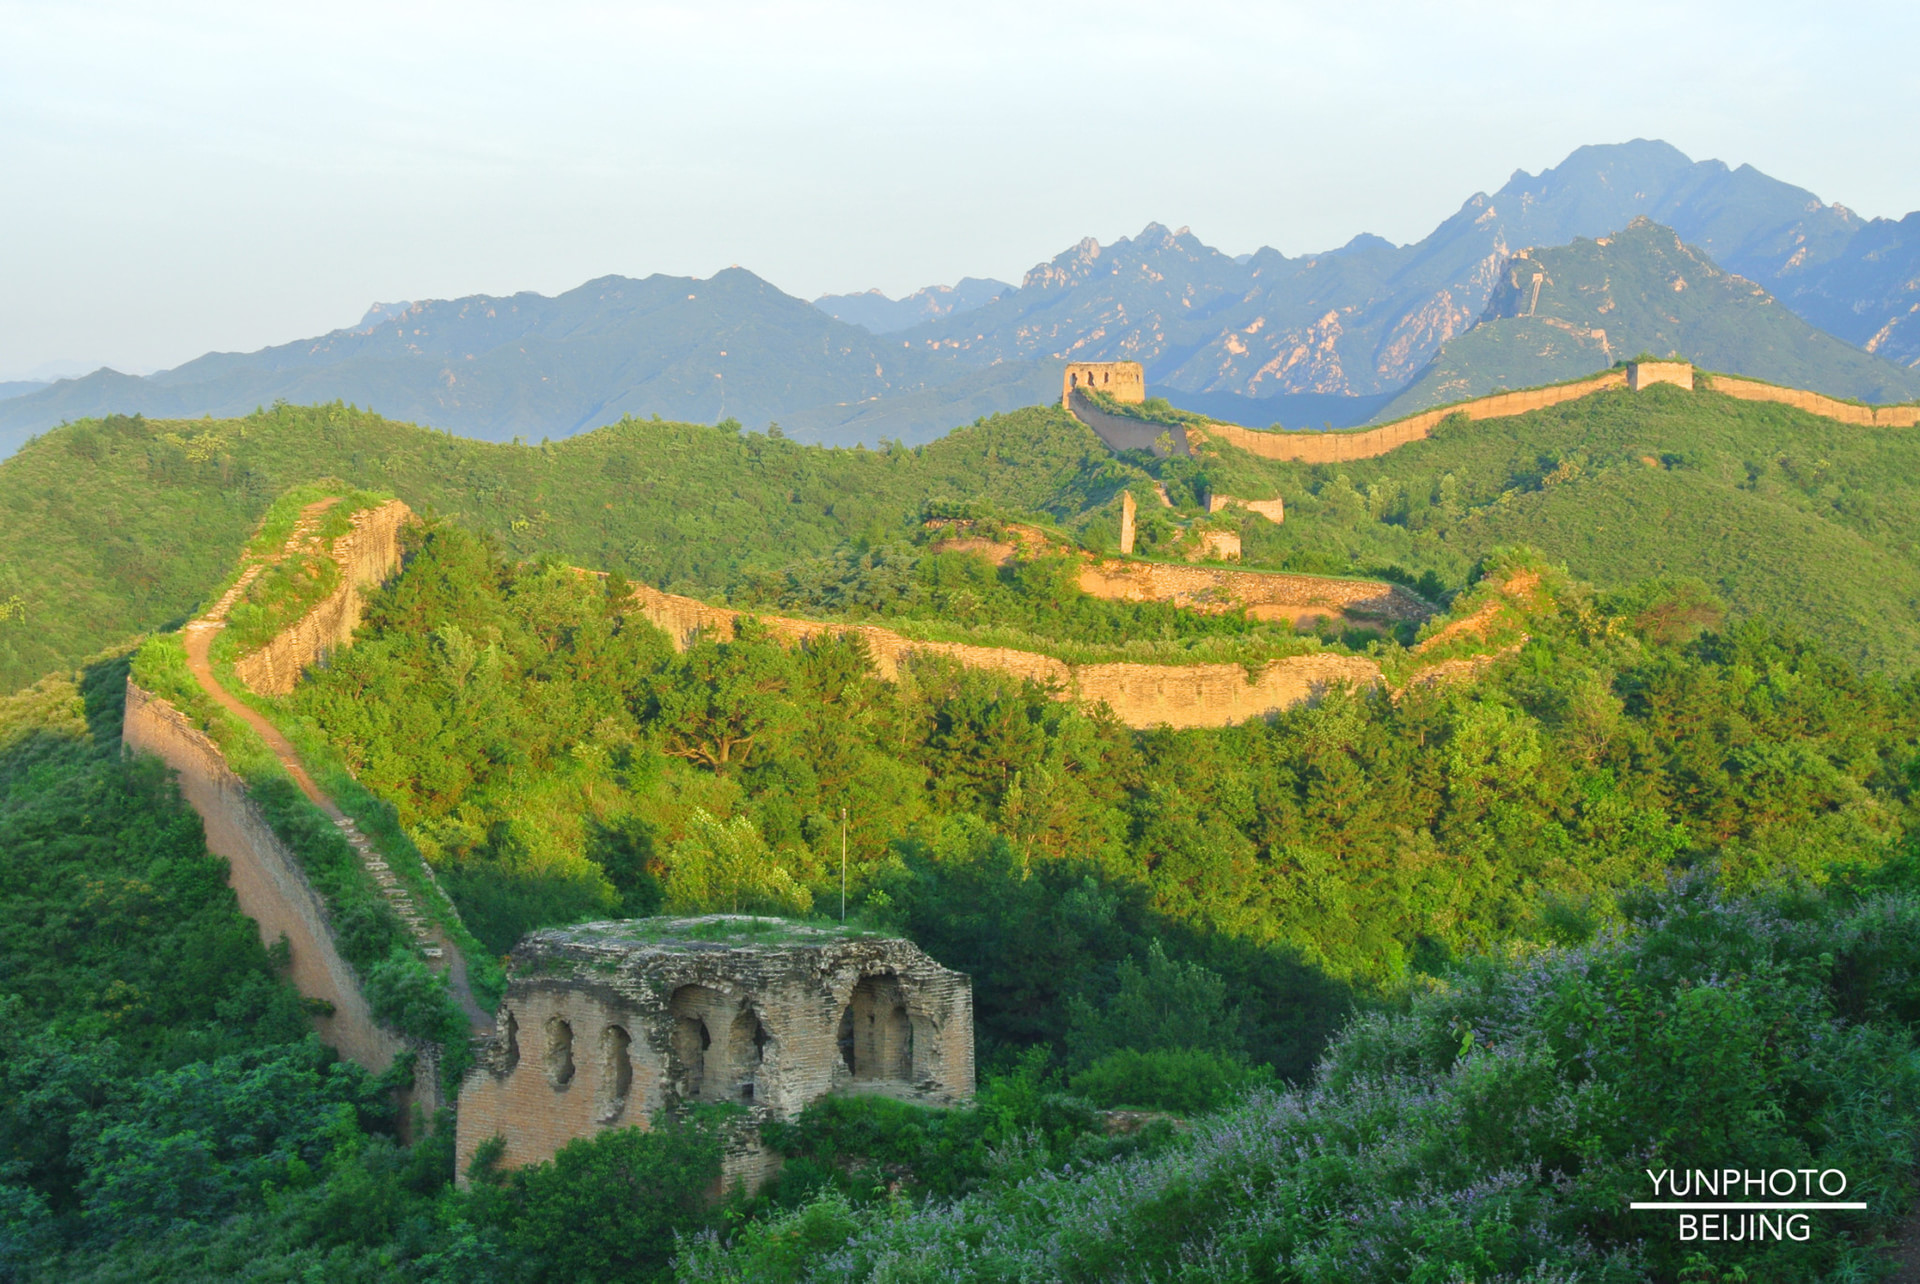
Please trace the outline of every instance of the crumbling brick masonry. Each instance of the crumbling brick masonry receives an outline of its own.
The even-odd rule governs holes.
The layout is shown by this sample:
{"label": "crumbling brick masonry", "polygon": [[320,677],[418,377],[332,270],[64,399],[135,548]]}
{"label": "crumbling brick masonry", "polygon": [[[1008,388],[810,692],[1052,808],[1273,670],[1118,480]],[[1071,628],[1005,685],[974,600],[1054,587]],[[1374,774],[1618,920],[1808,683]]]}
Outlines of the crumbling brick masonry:
{"label": "crumbling brick masonry", "polygon": [[778,1161],[757,1142],[757,1124],[769,1118],[790,1119],[826,1093],[872,1092],[939,1106],[971,1097],[975,1074],[970,980],[932,960],[910,942],[741,916],[594,923],[531,933],[515,948],[495,1034],[462,1085],[458,1115],[458,1171],[464,1177],[478,1147],[494,1135],[504,1139],[506,1167],[546,1160],[571,1140],[619,1126],[647,1127],[656,1111],[676,1112],[699,1102],[733,1102],[747,1110],[729,1148],[724,1179],[757,1186]]}

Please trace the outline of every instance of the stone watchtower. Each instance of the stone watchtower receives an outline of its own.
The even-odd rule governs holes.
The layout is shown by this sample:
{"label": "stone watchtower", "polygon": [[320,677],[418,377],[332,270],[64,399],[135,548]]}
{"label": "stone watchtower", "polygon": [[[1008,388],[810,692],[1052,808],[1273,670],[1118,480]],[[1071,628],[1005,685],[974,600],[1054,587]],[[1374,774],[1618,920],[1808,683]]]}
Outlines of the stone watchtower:
{"label": "stone watchtower", "polygon": [[460,1089],[456,1147],[462,1181],[479,1145],[497,1135],[505,1141],[503,1165],[516,1166],[547,1159],[569,1141],[621,1126],[648,1127],[655,1111],[677,1112],[700,1102],[734,1102],[748,1110],[728,1147],[724,1177],[756,1186],[779,1162],[757,1141],[760,1121],[794,1118],[807,1104],[831,1092],[873,1092],[938,1106],[969,1098],[975,1086],[970,979],[936,963],[910,942],[760,918],[719,916],[605,922],[532,932],[514,950],[496,1031]]}
{"label": "stone watchtower", "polygon": [[1073,394],[1080,390],[1093,391],[1107,395],[1124,404],[1141,404],[1146,398],[1143,366],[1136,362],[1070,362],[1063,373],[1062,407],[1071,410]]}

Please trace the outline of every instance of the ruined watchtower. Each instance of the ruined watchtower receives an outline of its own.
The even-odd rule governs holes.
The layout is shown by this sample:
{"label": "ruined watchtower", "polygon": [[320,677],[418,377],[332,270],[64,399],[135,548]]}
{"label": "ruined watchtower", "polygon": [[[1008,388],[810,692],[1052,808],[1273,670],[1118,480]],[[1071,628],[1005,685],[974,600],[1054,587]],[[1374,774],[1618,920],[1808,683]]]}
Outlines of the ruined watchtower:
{"label": "ruined watchtower", "polygon": [[1072,410],[1072,395],[1078,390],[1099,392],[1125,404],[1140,404],[1146,400],[1143,365],[1136,362],[1070,362],[1063,373],[1062,407]]}
{"label": "ruined watchtower", "polygon": [[1631,390],[1637,392],[1658,383],[1669,383],[1691,391],[1694,386],[1694,368],[1690,362],[1677,360],[1663,361],[1632,361],[1627,364],[1627,375],[1628,385]]}
{"label": "ruined watchtower", "polygon": [[908,941],[745,916],[603,922],[531,933],[515,948],[495,1034],[461,1087],[457,1134],[458,1172],[464,1175],[479,1145],[497,1135],[505,1141],[504,1165],[516,1166],[549,1158],[569,1141],[617,1126],[647,1127],[656,1110],[676,1112],[699,1102],[734,1102],[748,1110],[727,1153],[725,1179],[756,1185],[778,1161],[756,1139],[760,1121],[793,1118],[809,1103],[831,1092],[874,1092],[940,1106],[968,1098],[974,1089],[971,989],[967,976],[944,968]]}

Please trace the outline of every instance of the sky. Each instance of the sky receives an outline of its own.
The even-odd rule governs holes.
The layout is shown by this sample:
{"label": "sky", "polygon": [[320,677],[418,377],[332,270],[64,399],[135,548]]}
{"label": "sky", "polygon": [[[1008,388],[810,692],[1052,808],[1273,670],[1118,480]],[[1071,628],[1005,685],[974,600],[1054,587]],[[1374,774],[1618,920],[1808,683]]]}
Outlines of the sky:
{"label": "sky", "polygon": [[1661,137],[1695,158],[1748,164],[1868,215],[1897,217],[1920,207],[1920,5],[1698,0],[1592,3],[1061,3],[504,4],[335,1],[305,5],[0,0],[0,381],[111,367],[138,374],[212,351],[248,351],[354,324],[372,302],[566,289],[599,275],[707,274],[738,263],[799,297],[878,288],[892,295],[970,275],[1013,279],[1087,235],[1108,243],[1157,220],[1234,254],[1269,245],[1290,254],[1327,249],[1363,232],[1416,241],[1472,194],[1557,163],[1580,144]]}

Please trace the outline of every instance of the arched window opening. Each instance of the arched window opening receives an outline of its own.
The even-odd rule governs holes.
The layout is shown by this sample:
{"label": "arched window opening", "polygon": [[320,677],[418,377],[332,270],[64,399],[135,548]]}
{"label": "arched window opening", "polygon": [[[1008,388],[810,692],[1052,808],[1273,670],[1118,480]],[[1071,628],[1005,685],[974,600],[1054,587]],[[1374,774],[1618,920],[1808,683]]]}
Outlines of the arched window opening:
{"label": "arched window opening", "polygon": [[[897,978],[889,974],[864,977],[854,989],[847,1013],[851,1027],[851,1057],[849,1066],[856,1080],[909,1080],[912,1069],[912,1031],[903,990]],[[843,1035],[849,1022],[843,1017]],[[843,1041],[843,1059],[848,1053]]]}
{"label": "arched window opening", "polygon": [[674,1022],[670,1045],[671,1058],[682,1084],[682,1093],[687,1100],[725,1100],[730,1094],[725,1080],[727,1047],[714,1047],[712,1031],[715,1025],[726,1031],[725,1012],[730,1003],[717,991],[696,985],[682,987],[673,994],[669,1006]]}
{"label": "arched window opening", "polygon": [[505,1025],[505,1071],[510,1074],[517,1068],[520,1060],[520,1050],[517,1037],[517,1020],[510,1009],[506,1014]]}
{"label": "arched window opening", "polygon": [[631,1037],[625,1029],[611,1024],[603,1032],[601,1038],[602,1069],[601,1073],[599,1122],[608,1123],[620,1117],[626,1110],[632,1086]]}
{"label": "arched window opening", "polygon": [[1070,388],[1077,388],[1079,384],[1079,377],[1077,372],[1071,372],[1069,378],[1070,382],[1069,384]]}
{"label": "arched window opening", "polygon": [[751,1007],[741,1011],[734,1019],[729,1034],[728,1060],[732,1070],[732,1095],[743,1100],[752,1100],[756,1094],[757,1079],[770,1038],[757,1013]]}
{"label": "arched window opening", "polygon": [[567,1087],[576,1073],[573,1057],[573,1031],[569,1022],[556,1017],[547,1022],[546,1070],[550,1081],[556,1089]]}

